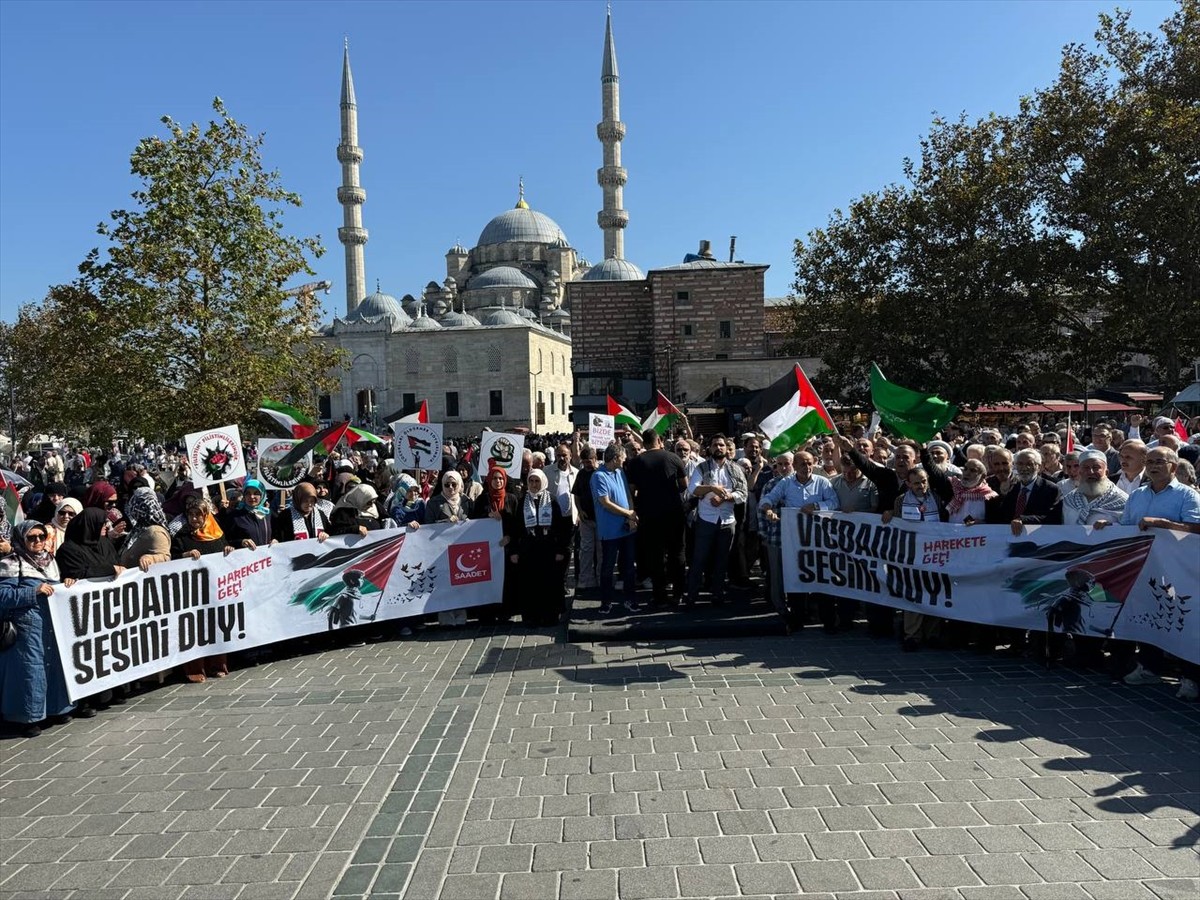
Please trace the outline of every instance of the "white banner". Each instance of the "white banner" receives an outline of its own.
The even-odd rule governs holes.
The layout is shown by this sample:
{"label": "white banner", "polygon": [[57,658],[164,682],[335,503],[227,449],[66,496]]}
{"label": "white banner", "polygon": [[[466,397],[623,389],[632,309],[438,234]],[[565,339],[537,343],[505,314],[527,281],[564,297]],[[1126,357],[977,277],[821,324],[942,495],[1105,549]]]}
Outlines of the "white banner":
{"label": "white banner", "polygon": [[592,413],[589,417],[589,426],[588,443],[597,450],[598,456],[602,458],[603,452],[615,439],[615,416]]}
{"label": "white banner", "polygon": [[481,434],[480,456],[478,470],[483,478],[493,463],[502,467],[511,478],[520,480],[524,445],[524,435],[486,431]]}
{"label": "white banner", "polygon": [[394,437],[394,457],[397,467],[401,469],[441,469],[443,439],[443,424],[407,423],[398,420],[390,426]]}
{"label": "white banner", "polygon": [[232,425],[189,434],[185,436],[187,456],[190,467],[190,477],[194,486],[203,487],[244,477],[248,473],[238,426]]}
{"label": "white banner", "polygon": [[884,526],[878,517],[865,514],[805,514],[790,508],[782,512],[784,585],[788,592],[827,593],[958,620],[1045,631],[1048,613],[1054,612],[1055,630],[1152,644],[1191,662],[1200,662],[1200,616],[1189,616],[1200,602],[1200,536],[1153,528],[1144,532],[1133,526],[1115,526],[1097,530],[1080,526],[1035,526],[1014,537],[1009,526],[970,526],[894,521]]}
{"label": "white banner", "polygon": [[266,438],[258,440],[257,457],[257,467],[258,479],[268,488],[279,490],[289,490],[301,482],[307,475],[312,465],[312,453],[308,454],[299,462],[291,466],[280,468],[279,460],[301,441],[291,439],[276,439]]}
{"label": "white banner", "polygon": [[500,523],[491,518],[456,524],[426,526],[417,531],[389,530],[372,532],[367,536],[295,541],[253,551],[244,550],[154,565],[147,573],[131,567],[115,579],[78,581],[69,588],[59,586],[49,600],[57,644],[72,701],[206,656],[247,649],[295,637],[384,620],[500,602],[504,568]]}

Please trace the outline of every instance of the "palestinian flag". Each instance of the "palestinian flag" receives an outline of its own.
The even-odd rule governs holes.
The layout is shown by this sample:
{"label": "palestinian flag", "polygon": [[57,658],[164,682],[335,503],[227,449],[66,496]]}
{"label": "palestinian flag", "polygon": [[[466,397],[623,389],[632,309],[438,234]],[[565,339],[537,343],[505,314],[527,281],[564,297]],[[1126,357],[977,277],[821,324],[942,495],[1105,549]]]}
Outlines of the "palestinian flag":
{"label": "palestinian flag", "polygon": [[373,444],[383,445],[386,441],[374,433],[361,429],[350,427],[348,429],[348,436],[351,440],[351,444],[360,441],[366,441]]}
{"label": "palestinian flag", "polygon": [[304,439],[284,455],[276,465],[280,467],[294,465],[298,463],[319,444],[325,447],[326,453],[330,453],[343,438],[347,437],[350,431],[350,426],[348,422],[341,422],[332,425]]}
{"label": "palestinian flag", "polygon": [[679,420],[683,417],[683,413],[676,407],[659,390],[656,397],[657,402],[656,407],[641,425],[642,432],[651,430],[660,435],[664,434]]}
{"label": "palestinian flag", "polygon": [[617,428],[624,427],[641,431],[642,425],[641,420],[627,408],[615,400],[611,395],[607,395],[607,415],[614,416],[614,424]]}
{"label": "palestinian flag", "polygon": [[419,404],[417,411],[409,415],[402,417],[394,421],[404,423],[429,423],[428,402],[424,398]]}
{"label": "palestinian flag", "polygon": [[263,400],[258,412],[262,413],[281,425],[293,438],[302,439],[309,437],[317,431],[317,421],[295,408],[279,402],[268,400]]}
{"label": "palestinian flag", "polygon": [[822,401],[800,366],[796,364],[793,370],[762,391],[745,409],[758,422],[760,428],[770,441],[770,453],[776,455],[798,447],[815,435],[836,432],[832,420]]}
{"label": "palestinian flag", "polygon": [[927,442],[948,423],[952,420],[959,408],[931,394],[909,389],[887,381],[877,365],[872,363],[870,378],[872,402],[883,422],[904,437],[921,442]]}
{"label": "palestinian flag", "polygon": [[15,482],[6,480],[0,475],[0,491],[3,495],[1,499],[4,505],[7,521],[11,527],[21,523],[25,517],[20,503],[21,497],[18,486]]}

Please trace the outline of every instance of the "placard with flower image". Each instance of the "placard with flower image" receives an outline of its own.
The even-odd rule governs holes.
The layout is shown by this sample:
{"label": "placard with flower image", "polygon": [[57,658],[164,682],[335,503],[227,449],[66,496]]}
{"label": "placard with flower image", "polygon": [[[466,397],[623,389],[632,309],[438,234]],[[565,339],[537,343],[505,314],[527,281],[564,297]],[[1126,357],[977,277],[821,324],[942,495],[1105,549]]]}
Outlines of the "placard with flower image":
{"label": "placard with flower image", "polygon": [[191,481],[197,488],[245,477],[247,473],[245,456],[238,426],[232,425],[193,433],[185,436],[185,441]]}

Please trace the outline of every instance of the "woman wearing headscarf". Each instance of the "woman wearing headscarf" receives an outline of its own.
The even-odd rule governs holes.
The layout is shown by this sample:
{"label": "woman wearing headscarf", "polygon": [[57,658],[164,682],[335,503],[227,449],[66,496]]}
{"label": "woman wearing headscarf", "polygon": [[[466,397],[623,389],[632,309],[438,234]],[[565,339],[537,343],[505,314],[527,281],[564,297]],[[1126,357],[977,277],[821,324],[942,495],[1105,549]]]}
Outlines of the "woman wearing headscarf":
{"label": "woman wearing headscarf", "polygon": [[474,480],[475,470],[470,461],[464,458],[459,460],[456,464],[456,470],[462,479],[464,487],[464,494],[467,500],[472,503],[483,493],[483,488],[482,484]]}
{"label": "woman wearing headscarf", "polygon": [[378,529],[382,527],[377,505],[378,494],[371,485],[359,482],[351,485],[334,506],[330,519],[329,535],[366,535],[369,531]]}
{"label": "woman wearing headscarf", "polygon": [[253,550],[260,546],[268,546],[278,542],[273,540],[271,515],[266,500],[266,490],[262,483],[255,479],[248,479],[244,482],[241,496],[236,505],[219,521],[228,543],[236,549],[244,548]]}
{"label": "woman wearing headscarf", "polygon": [[187,524],[185,510],[187,502],[191,497],[208,497],[205,492],[189,482],[182,482],[177,478],[172,489],[162,503],[164,513],[167,519],[167,528],[173,539]]}
{"label": "woman wearing headscarf", "polygon": [[107,514],[103,508],[85,507],[82,512],[74,517],[66,529],[63,541],[56,552],[56,559],[61,577],[68,582],[80,579],[99,579],[112,577],[124,571],[112,540],[103,534],[107,521]]}
{"label": "woman wearing headscarf", "polygon": [[424,524],[459,523],[467,521],[469,517],[469,502],[464,498],[462,477],[452,468],[442,471],[441,493],[427,500]]}
{"label": "woman wearing headscarf", "polygon": [[389,513],[394,522],[401,527],[418,528],[424,519],[427,504],[420,496],[420,486],[414,477],[401,472],[393,481],[394,488]]}
{"label": "woman wearing headscarf", "polygon": [[89,486],[86,490],[81,501],[84,508],[96,508],[104,511],[106,520],[104,531],[106,536],[116,539],[125,534],[127,525],[118,507],[117,491],[108,481],[98,481]]}
{"label": "woman wearing headscarf", "polygon": [[65,532],[72,519],[81,513],[83,508],[81,502],[69,497],[62,500],[57,506],[54,516],[48,524],[47,550],[54,555],[65,539]]}
{"label": "woman wearing headscarf", "polygon": [[29,518],[36,520],[45,524],[49,524],[56,514],[58,505],[68,494],[68,486],[62,482],[53,482],[45,486],[41,499],[31,512]]}
{"label": "woman wearing headscarf", "polygon": [[571,522],[549,491],[547,478],[543,471],[535,468],[530,471],[526,480],[526,491],[518,515],[514,517],[512,538],[507,548],[510,560],[516,568],[521,616],[525,624],[537,627],[557,625],[564,607],[564,573],[571,537]]}
{"label": "woman wearing headscarf", "polygon": [[121,564],[127,568],[137,566],[144,572],[157,563],[169,561],[171,557],[171,538],[166,526],[166,517],[154,491],[145,485],[135,488],[126,505],[125,513],[131,529],[122,549]]}
{"label": "woman wearing headscarf", "polygon": [[[494,463],[489,468],[484,484],[484,489],[472,506],[471,519],[492,518],[500,522],[503,532],[499,545],[504,548],[510,543],[516,527],[515,521],[520,512],[521,499],[517,493],[508,490],[508,477],[504,468]],[[480,619],[485,620],[507,620],[517,613],[518,583],[517,570],[507,551],[504,555],[504,574],[502,603],[489,605],[480,609]]]}
{"label": "woman wearing headscarf", "polygon": [[13,528],[11,536],[12,551],[0,560],[0,618],[11,622],[16,630],[15,644],[0,652],[0,715],[5,721],[18,724],[24,737],[35,737],[41,733],[41,723],[63,724],[74,707],[66,694],[66,683],[55,639],[48,600],[61,576],[54,558],[46,549],[47,526],[35,520],[27,520]]}
{"label": "woman wearing headscarf", "polygon": [[[223,533],[214,516],[214,507],[206,496],[189,496],[185,503],[184,510],[186,524],[171,541],[171,558],[176,559],[186,559],[198,560],[204,555],[220,553],[227,555],[234,550],[226,541]],[[193,683],[202,683],[209,677],[224,678],[228,673],[227,655],[222,653],[186,662],[182,667],[186,680]]]}

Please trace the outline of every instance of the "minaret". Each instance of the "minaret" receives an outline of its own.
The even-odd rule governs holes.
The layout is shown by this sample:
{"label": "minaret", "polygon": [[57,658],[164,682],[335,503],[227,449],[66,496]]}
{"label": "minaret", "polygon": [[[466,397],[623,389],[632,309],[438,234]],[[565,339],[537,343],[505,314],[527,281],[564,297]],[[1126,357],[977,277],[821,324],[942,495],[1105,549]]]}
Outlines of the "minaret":
{"label": "minaret", "polygon": [[347,314],[353,312],[366,294],[364,246],[368,239],[368,231],[362,227],[362,206],[367,195],[360,185],[359,167],[363,157],[362,149],[357,145],[357,110],[350,64],[347,38],[345,42],[340,103],[341,141],[337,149],[337,157],[342,167],[342,183],[337,192],[338,201],[343,206],[344,224],[338,231],[338,236],[345,249],[347,304]]}
{"label": "minaret", "polygon": [[603,208],[598,215],[598,223],[604,234],[604,258],[624,259],[624,229],[628,222],[628,214],[623,208],[623,187],[627,180],[627,171],[621,165],[620,142],[624,139],[626,129],[619,116],[619,77],[612,31],[610,6],[607,14],[602,69],[602,102],[603,118],[597,127],[597,135],[603,146],[603,166],[598,170],[597,177],[603,192]]}

